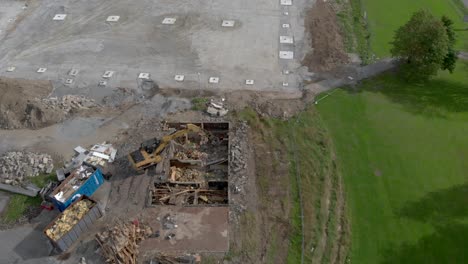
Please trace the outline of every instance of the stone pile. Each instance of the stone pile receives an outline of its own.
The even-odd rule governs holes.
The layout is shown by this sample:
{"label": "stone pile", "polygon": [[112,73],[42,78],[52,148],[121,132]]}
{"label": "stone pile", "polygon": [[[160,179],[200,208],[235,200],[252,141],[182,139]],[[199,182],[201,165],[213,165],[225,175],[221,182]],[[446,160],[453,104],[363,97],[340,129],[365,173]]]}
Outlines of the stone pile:
{"label": "stone pile", "polygon": [[230,216],[231,220],[238,220],[239,215],[245,210],[244,202],[243,200],[245,190],[244,189],[247,179],[246,174],[248,166],[247,163],[246,151],[248,148],[248,139],[247,134],[248,130],[248,126],[246,122],[242,122],[234,128],[233,134],[234,135],[230,136],[231,140],[230,144],[231,148],[230,163],[230,172],[229,176],[231,192],[232,193],[230,202],[231,208],[231,212]]}
{"label": "stone pile", "polygon": [[21,185],[25,181],[27,177],[32,177],[40,175],[42,173],[51,173],[54,167],[53,162],[51,156],[47,154],[43,154],[28,152],[8,152],[0,157],[0,182],[3,183],[13,185]]}
{"label": "stone pile", "polygon": [[43,105],[45,109],[56,109],[63,110],[66,114],[74,110],[82,109],[86,109],[93,108],[98,106],[93,99],[90,99],[84,96],[76,95],[66,95],[60,98],[55,97],[40,99],[36,99]]}

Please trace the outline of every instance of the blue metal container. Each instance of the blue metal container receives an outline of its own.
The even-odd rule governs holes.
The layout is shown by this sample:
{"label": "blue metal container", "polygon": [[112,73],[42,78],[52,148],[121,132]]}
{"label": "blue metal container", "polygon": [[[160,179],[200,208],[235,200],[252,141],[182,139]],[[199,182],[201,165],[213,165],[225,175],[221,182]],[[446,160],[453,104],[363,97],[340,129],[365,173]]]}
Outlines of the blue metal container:
{"label": "blue metal container", "polygon": [[90,197],[104,182],[104,178],[102,173],[100,169],[96,169],[92,175],[71,195],[64,201],[60,201],[54,197],[71,179],[72,176],[69,177],[58,186],[51,195],[54,205],[58,208],[61,213],[75,201],[79,198],[84,195]]}

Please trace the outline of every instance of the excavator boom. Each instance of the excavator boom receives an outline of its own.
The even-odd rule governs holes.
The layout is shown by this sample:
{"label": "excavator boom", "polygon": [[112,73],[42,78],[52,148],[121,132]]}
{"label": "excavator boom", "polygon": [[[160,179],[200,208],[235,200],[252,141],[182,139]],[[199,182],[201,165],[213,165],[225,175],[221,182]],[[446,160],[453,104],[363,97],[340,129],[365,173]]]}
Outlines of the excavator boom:
{"label": "excavator boom", "polygon": [[136,171],[140,171],[147,168],[155,165],[160,162],[161,162],[162,158],[159,154],[166,148],[170,141],[175,139],[186,135],[191,132],[198,133],[203,133],[203,130],[199,127],[193,124],[187,124],[186,128],[176,131],[171,134],[163,136],[160,141],[156,139],[150,140],[141,145],[140,149],[130,153],[128,156],[129,160],[132,164]]}

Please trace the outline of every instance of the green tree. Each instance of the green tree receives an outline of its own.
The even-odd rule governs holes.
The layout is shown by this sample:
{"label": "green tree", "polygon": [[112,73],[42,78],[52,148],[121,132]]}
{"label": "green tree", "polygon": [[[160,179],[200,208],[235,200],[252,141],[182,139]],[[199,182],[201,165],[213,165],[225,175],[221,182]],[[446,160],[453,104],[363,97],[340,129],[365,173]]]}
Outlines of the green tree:
{"label": "green tree", "polygon": [[401,73],[406,79],[416,81],[426,80],[432,76],[436,75],[439,69],[452,71],[454,70],[457,57],[454,47],[456,37],[452,27],[453,22],[445,16],[439,19],[434,16],[426,10],[422,10],[414,13],[409,21],[396,31],[392,45],[391,54],[399,60]]}

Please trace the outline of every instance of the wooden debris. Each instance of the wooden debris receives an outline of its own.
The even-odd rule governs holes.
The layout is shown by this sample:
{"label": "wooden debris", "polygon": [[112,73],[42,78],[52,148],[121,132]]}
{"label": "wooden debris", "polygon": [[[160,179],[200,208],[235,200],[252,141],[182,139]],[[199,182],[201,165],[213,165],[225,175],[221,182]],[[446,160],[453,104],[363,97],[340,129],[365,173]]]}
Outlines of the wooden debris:
{"label": "wooden debris", "polygon": [[152,234],[152,229],[148,226],[143,226],[132,223],[121,223],[109,228],[101,233],[96,234],[96,239],[102,250],[102,254],[106,259],[106,263],[125,264],[132,264],[137,263],[137,257],[139,252],[137,244]]}
{"label": "wooden debris", "polygon": [[46,230],[46,235],[55,241],[59,239],[76,225],[89,210],[93,204],[90,200],[85,199],[78,202],[66,209],[52,227]]}

